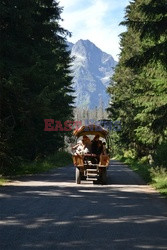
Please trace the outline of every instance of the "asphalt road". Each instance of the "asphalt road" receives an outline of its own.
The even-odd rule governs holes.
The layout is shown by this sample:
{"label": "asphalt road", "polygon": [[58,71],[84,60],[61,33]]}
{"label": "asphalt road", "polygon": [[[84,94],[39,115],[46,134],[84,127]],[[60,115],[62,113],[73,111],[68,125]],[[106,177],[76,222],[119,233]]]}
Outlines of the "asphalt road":
{"label": "asphalt road", "polygon": [[21,178],[16,181],[10,183],[6,186],[0,187],[0,250],[35,249],[65,249],[69,250],[76,249],[87,250],[120,249],[124,250],[139,249],[167,249],[167,203],[165,199],[161,197],[153,189],[149,187],[134,173],[126,167],[115,161],[111,161],[110,167],[108,170],[108,185],[94,185],[90,182],[83,182],[77,186],[74,181],[74,166],[69,166],[64,168],[60,168],[45,174]]}

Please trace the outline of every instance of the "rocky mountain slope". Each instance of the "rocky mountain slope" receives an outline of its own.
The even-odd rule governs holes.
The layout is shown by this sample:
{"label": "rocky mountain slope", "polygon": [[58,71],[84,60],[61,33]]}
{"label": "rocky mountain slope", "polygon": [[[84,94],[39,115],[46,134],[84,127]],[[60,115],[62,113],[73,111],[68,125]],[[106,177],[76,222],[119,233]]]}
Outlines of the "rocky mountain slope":
{"label": "rocky mountain slope", "polygon": [[72,67],[74,77],[73,82],[74,82],[73,86],[75,90],[76,102],[77,107],[94,109],[96,107],[103,106],[104,108],[108,106],[109,97],[106,91],[109,84],[110,78],[112,76],[114,68],[117,65],[112,56],[104,52],[100,49],[94,44],[88,40],[80,40],[74,44],[69,43],[69,48],[71,51],[71,55],[74,59]]}

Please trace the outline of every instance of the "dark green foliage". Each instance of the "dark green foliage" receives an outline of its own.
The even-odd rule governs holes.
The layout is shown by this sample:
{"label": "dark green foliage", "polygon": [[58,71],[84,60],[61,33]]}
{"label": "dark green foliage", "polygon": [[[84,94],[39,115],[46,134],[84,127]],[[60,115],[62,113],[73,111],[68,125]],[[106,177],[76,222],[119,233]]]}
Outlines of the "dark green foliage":
{"label": "dark green foliage", "polygon": [[[16,165],[11,169],[4,169],[3,174],[3,176],[11,176],[32,174],[35,174],[44,172],[49,171],[49,170],[54,168],[68,166],[66,165],[72,164],[72,158],[70,153],[63,151],[59,151],[46,157],[41,158],[37,158],[33,161],[25,161],[17,166]],[[0,180],[1,182],[1,178]]]}
{"label": "dark green foliage", "polygon": [[127,27],[132,27],[136,31],[140,33],[140,38],[143,43],[142,44],[143,51],[136,54],[128,61],[128,65],[133,66],[134,62],[138,67],[148,64],[150,61],[155,62],[160,61],[166,68],[167,62],[167,55],[166,51],[167,47],[167,4],[166,0],[157,1],[155,0],[136,0],[131,3],[127,8],[127,12],[126,19],[122,24],[127,25]]}
{"label": "dark green foliage", "polygon": [[166,167],[167,170],[167,142],[164,142],[160,145],[158,145],[155,156],[154,155],[154,159],[158,166],[162,166]]}
{"label": "dark green foliage", "polygon": [[14,0],[12,1],[6,0],[0,2],[1,16],[0,32],[1,42],[1,55],[0,68],[1,72],[0,93],[0,147],[1,169],[13,165],[14,162],[18,162],[22,159],[34,159],[39,155],[43,155],[55,152],[58,149],[64,147],[64,134],[61,132],[44,132],[44,119],[52,119],[64,121],[72,118],[72,109],[73,99],[70,95],[73,91],[71,87],[72,81],[70,74],[69,68],[71,61],[69,52],[67,52],[66,37],[70,33],[59,26],[61,10],[56,1],[50,0]]}
{"label": "dark green foliage", "polygon": [[[166,141],[167,133],[167,70],[166,50],[167,36],[167,5],[166,1],[142,0],[137,0],[130,3],[126,10],[126,18],[123,24],[127,26],[127,31],[121,35],[121,51],[119,63],[116,68],[109,91],[112,103],[109,108],[110,116],[117,120],[121,120],[123,130],[118,133],[117,144],[121,144],[122,150],[135,149],[137,158],[140,158],[146,155],[150,158],[150,163],[152,158],[158,159],[154,156],[160,153],[158,149]],[[163,166],[165,161],[160,161]]]}

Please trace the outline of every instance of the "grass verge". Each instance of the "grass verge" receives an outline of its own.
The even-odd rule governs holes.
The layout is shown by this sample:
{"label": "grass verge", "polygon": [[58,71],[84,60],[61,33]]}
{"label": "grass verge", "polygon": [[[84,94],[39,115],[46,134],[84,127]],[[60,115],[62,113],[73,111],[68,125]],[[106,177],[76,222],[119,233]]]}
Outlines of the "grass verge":
{"label": "grass verge", "polygon": [[[33,174],[42,173],[54,168],[61,167],[68,165],[71,163],[72,163],[72,159],[71,154],[68,153],[63,151],[61,151],[42,159],[35,160],[32,162],[24,162],[19,165],[14,167],[4,174],[7,176],[16,176]],[[3,182],[3,178],[1,182],[2,184]]]}
{"label": "grass verge", "polygon": [[161,167],[162,168],[156,167],[158,168],[152,168],[151,171],[152,183],[151,183],[159,192],[167,197],[167,170]]}
{"label": "grass verge", "polygon": [[4,178],[0,176],[0,187],[1,185],[2,187],[3,183],[4,185],[7,180]]}
{"label": "grass verge", "polygon": [[140,161],[135,159],[122,157],[117,155],[115,158],[123,162],[128,165],[131,169],[137,173],[144,179],[146,183],[151,185],[155,188],[162,194],[166,197],[167,197],[167,168],[159,167],[152,167],[148,164],[140,162]]}

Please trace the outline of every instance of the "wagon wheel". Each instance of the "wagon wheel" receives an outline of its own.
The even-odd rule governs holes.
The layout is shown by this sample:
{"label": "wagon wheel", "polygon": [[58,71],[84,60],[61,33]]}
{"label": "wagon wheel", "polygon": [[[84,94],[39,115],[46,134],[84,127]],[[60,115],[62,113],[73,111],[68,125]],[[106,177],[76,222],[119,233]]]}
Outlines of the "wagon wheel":
{"label": "wagon wheel", "polygon": [[107,184],[107,173],[106,168],[102,168],[101,178],[102,184]]}
{"label": "wagon wheel", "polygon": [[76,167],[76,184],[80,184],[81,182],[81,176],[80,169]]}

